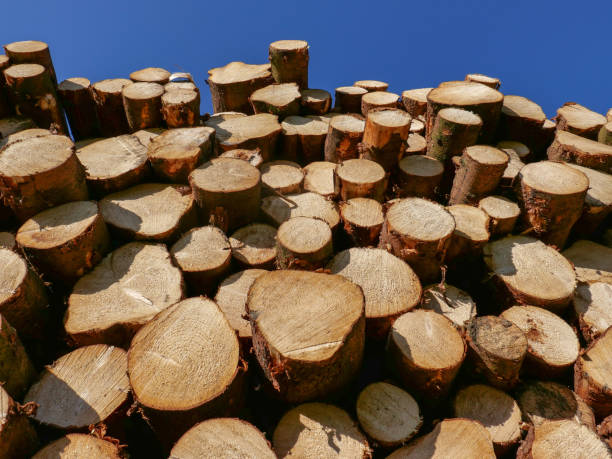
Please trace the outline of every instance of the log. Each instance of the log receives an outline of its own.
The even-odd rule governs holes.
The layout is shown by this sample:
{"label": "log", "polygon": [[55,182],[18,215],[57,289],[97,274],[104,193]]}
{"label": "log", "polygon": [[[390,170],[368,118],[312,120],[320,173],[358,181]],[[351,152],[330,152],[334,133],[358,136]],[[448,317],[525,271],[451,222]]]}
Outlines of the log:
{"label": "log", "polygon": [[461,155],[464,149],[472,145],[476,144],[478,138],[483,124],[480,116],[468,111],[457,108],[449,107],[440,110],[437,115],[427,144],[427,155],[440,161],[445,164],[454,156]]}
{"label": "log", "polygon": [[215,129],[208,127],[186,127],[167,130],[152,140],[149,145],[147,154],[151,165],[157,177],[164,181],[176,183],[188,183],[189,174],[202,164],[210,159],[213,154]]}
{"label": "log", "polygon": [[45,209],[68,202],[88,199],[88,192],[82,167],[77,158],[72,141],[67,137],[56,135],[44,135],[46,136],[28,138],[10,143],[0,151],[0,190],[19,221],[22,222]]}
{"label": "log", "polygon": [[509,160],[508,156],[500,149],[485,145],[475,145],[465,148],[459,162],[460,166],[456,171],[449,200],[449,205],[464,204],[476,204],[481,199],[494,191],[497,187],[508,164]]}
{"label": "log", "polygon": [[420,308],[427,310],[431,310],[446,317],[458,328],[462,330],[467,326],[468,322],[476,317],[477,311],[476,304],[470,294],[458,288],[443,282],[442,284],[435,284],[425,287],[420,304]]}
{"label": "log", "polygon": [[431,282],[439,280],[441,273],[441,268],[455,228],[455,222],[453,216],[442,206],[436,203],[419,198],[405,198],[391,205],[386,215],[380,238],[380,247],[384,248],[405,261],[412,267],[422,282]]}
{"label": "log", "polygon": [[512,201],[502,196],[491,195],[479,200],[478,207],[486,213],[489,218],[489,230],[491,234],[491,238],[501,237],[513,232],[517,220],[520,214],[520,209],[518,205]]}
{"label": "log", "polygon": [[123,103],[122,91],[127,86],[132,84],[131,80],[127,79],[119,78],[117,79],[107,79],[97,82],[92,85],[92,89],[94,100],[96,104],[97,117],[100,124],[100,131],[104,137],[110,137],[128,133],[130,131]]}
{"label": "log", "polygon": [[609,415],[612,409],[612,371],[610,347],[612,344],[612,329],[608,328],[601,336],[591,343],[585,351],[581,353],[576,362],[574,369],[574,389],[577,395],[581,397],[593,410],[597,419],[601,419]]}
{"label": "log", "polygon": [[594,415],[590,407],[570,389],[563,385],[552,381],[528,381],[520,386],[516,392],[516,397],[525,421],[537,426],[546,421],[566,419],[583,424],[594,430],[596,425]]}
{"label": "log", "polygon": [[181,186],[156,183],[147,183],[108,195],[99,202],[100,211],[113,236],[123,240],[143,240],[173,243],[183,233],[197,224],[197,217],[194,199],[189,190]]}
{"label": "log", "polygon": [[270,84],[274,81],[272,76],[270,64],[256,65],[247,64],[240,62],[232,62],[223,67],[215,68],[208,71],[209,76],[207,83],[210,88],[214,113],[231,111],[242,112],[248,114],[252,114],[253,110],[248,98],[253,92]]}
{"label": "log", "polygon": [[127,376],[127,354],[123,349],[102,344],[81,347],[60,357],[51,365],[44,369],[38,381],[29,390],[24,399],[27,402],[35,402],[38,406],[36,413],[31,417],[43,426],[51,427],[61,431],[76,431],[86,429],[90,426],[102,422],[106,423],[108,428],[112,430],[112,421],[120,421],[128,407],[128,397],[130,389],[130,383]]}
{"label": "log", "polygon": [[331,95],[328,91],[321,89],[303,89],[300,91],[301,95],[301,111],[307,115],[322,115],[328,113],[331,107]]}
{"label": "log", "polygon": [[372,199],[358,197],[340,203],[340,215],[342,220],[343,228],[353,245],[360,247],[377,247],[379,242],[379,237],[384,220],[383,207],[379,202]]}
{"label": "log", "polygon": [[[167,84],[164,88],[165,92],[161,98],[163,118],[168,128],[196,127],[199,123],[200,113],[200,96],[199,91],[183,89],[175,89],[167,90]],[[180,83],[171,83],[175,85]]]}
{"label": "log", "polygon": [[49,300],[43,283],[21,256],[9,249],[1,248],[0,253],[1,264],[4,268],[0,272],[0,283],[3,287],[0,296],[0,314],[16,328],[20,336],[26,338],[44,338],[47,324],[49,317]]}
{"label": "log", "polygon": [[292,217],[280,225],[276,236],[277,242],[277,251],[276,264],[279,269],[303,269],[312,271],[323,267],[329,258],[333,255],[332,234],[330,227],[324,220],[308,217]]}
{"label": "log", "polygon": [[503,104],[503,95],[499,92],[482,84],[467,82],[463,82],[456,85],[436,87],[428,93],[426,132],[428,133],[428,142],[433,130],[433,126],[439,111],[447,107],[454,107],[469,111],[479,115],[483,123],[477,143],[488,144],[494,138]]}
{"label": "log", "polygon": [[303,168],[304,176],[303,188],[305,192],[311,192],[319,194],[327,198],[332,199],[338,195],[339,191],[336,183],[335,182],[334,172],[336,167],[335,163],[327,161],[316,161],[308,164]]}
{"label": "log", "polygon": [[263,163],[261,167],[261,178],[264,194],[270,194],[276,192],[282,194],[298,193],[302,191],[302,186],[304,178],[304,174],[299,164],[291,161],[281,160]]}
{"label": "log", "polygon": [[498,457],[510,452],[520,441],[522,437],[521,432],[521,412],[517,403],[512,397],[500,390],[486,385],[477,384],[463,388],[458,392],[453,401],[453,412],[456,417],[470,419],[480,422],[490,434],[495,452]]}
{"label": "log", "polygon": [[447,210],[453,217],[455,221],[455,227],[446,253],[445,262],[453,269],[458,268],[460,270],[464,262],[469,262],[480,261],[485,244],[489,241],[490,236],[489,229],[489,218],[485,212],[478,208],[462,204],[448,206]]}
{"label": "log", "polygon": [[609,458],[612,454],[606,444],[590,429],[573,421],[564,420],[545,421],[538,426],[532,426],[517,452],[516,459],[562,458],[582,457],[587,458]]}
{"label": "log", "polygon": [[598,134],[598,139],[597,137],[598,142],[608,145],[612,146],[612,122],[607,122],[606,124],[602,126]]}
{"label": "log", "polygon": [[52,61],[48,44],[40,41],[17,41],[4,46],[4,49],[12,65],[19,64],[27,64],[31,63],[38,64],[45,67],[52,81],[54,86],[57,86],[57,80],[56,75]]}
{"label": "log", "polygon": [[569,163],[565,163],[569,166],[585,174],[589,181],[589,187],[586,194],[584,206],[581,216],[572,229],[573,234],[581,238],[586,238],[592,236],[598,229],[612,211],[612,175]]}
{"label": "log", "polygon": [[335,103],[334,110],[335,110],[341,113],[361,113],[361,102],[363,95],[367,93],[366,89],[353,86],[345,86],[343,87],[339,87],[335,89]]}
{"label": "log", "polygon": [[400,197],[416,197],[435,200],[444,170],[444,164],[432,157],[421,155],[412,155],[406,156],[399,161],[395,183],[398,189]]}
{"label": "log", "polygon": [[417,89],[407,90],[402,92],[401,101],[406,111],[414,118],[418,117],[420,115],[425,115],[427,111],[427,96],[433,88],[421,88]]}
{"label": "log", "polygon": [[527,146],[519,142],[511,141],[501,141],[496,146],[507,154],[508,158],[508,164],[503,173],[500,183],[500,189],[503,190],[513,191],[517,182],[517,178],[520,171],[525,165],[521,158],[523,158],[530,153]]}
{"label": "log", "polygon": [[304,271],[280,270],[266,273],[256,279],[249,293],[247,308],[253,332],[253,345],[269,389],[274,396],[290,403],[298,403],[309,400],[322,398],[342,389],[356,374],[361,365],[363,353],[365,332],[364,299],[361,289],[341,276]]}
{"label": "log", "polygon": [[16,236],[16,241],[28,260],[44,278],[60,285],[71,286],[81,277],[95,266],[110,250],[111,241],[105,224],[96,202],[92,201],[77,201],[58,206],[41,212],[25,222],[19,229]]}
{"label": "log", "polygon": [[213,301],[201,296],[181,301],[160,312],[135,335],[128,352],[128,376],[135,398],[144,411],[158,437],[164,445],[171,445],[184,433],[196,423],[210,417],[234,415],[242,405],[244,382],[244,371],[240,362],[238,338],[219,308]]}
{"label": "log", "polygon": [[338,164],[335,170],[335,174],[338,181],[339,193],[342,200],[346,201],[353,198],[361,197],[370,198],[382,202],[384,198],[387,182],[385,171],[381,165],[376,162],[365,159],[349,159]]}
{"label": "log", "polygon": [[155,83],[157,84],[164,85],[168,83],[170,79],[171,73],[163,68],[148,67],[143,69],[132,72],[129,76],[132,81],[137,82]]}
{"label": "log", "polygon": [[369,92],[374,92],[378,91],[382,92],[387,91],[389,85],[388,83],[376,80],[359,80],[354,83],[353,86],[360,87],[365,89]]}
{"label": "log", "polygon": [[277,83],[296,83],[300,89],[304,89],[308,88],[308,77],[309,47],[307,41],[297,40],[281,40],[270,43],[269,50],[269,58],[271,65],[272,76]]}
{"label": "log", "polygon": [[382,165],[387,172],[396,167],[403,154],[410,131],[411,117],[406,113],[398,109],[392,110],[381,110],[372,112],[367,116],[363,136],[361,157],[375,161]]}
{"label": "log", "polygon": [[533,306],[514,306],[502,313],[501,317],[513,323],[523,331],[528,341],[528,349],[524,364],[525,371],[532,376],[549,379],[564,375],[574,364],[579,355],[580,347],[578,339],[574,331],[565,321],[555,314],[547,310]]}
{"label": "log", "polygon": [[301,216],[319,218],[325,221],[334,232],[340,221],[339,213],[335,204],[318,194],[310,192],[294,194],[283,197],[275,195],[263,198],[261,204],[261,210],[263,217],[273,225],[278,226],[282,223],[290,218]]}
{"label": "log", "polygon": [[351,248],[338,253],[331,261],[327,267],[332,274],[339,274],[361,287],[365,298],[366,335],[371,339],[384,340],[396,319],[418,305],[421,297],[422,289],[419,279],[409,265],[398,258],[381,249],[371,248]]}
{"label": "log", "polygon": [[297,83],[284,83],[282,84],[272,84],[259,89],[255,91],[249,96],[249,100],[253,108],[254,113],[269,113],[277,116],[281,119],[290,116],[299,114],[301,105],[300,106],[301,95]]}
{"label": "log", "polygon": [[227,236],[218,228],[214,226],[203,226],[205,227],[194,228],[184,234],[170,249],[172,260],[181,270],[188,288],[192,296],[203,295],[211,296],[217,289],[219,282],[229,273],[231,258],[231,247]]}
{"label": "log", "polygon": [[231,158],[243,160],[255,167],[259,169],[263,163],[263,159],[260,153],[259,149],[252,150],[244,149],[236,149],[232,150],[229,150],[219,155],[220,158]]}
{"label": "log", "polygon": [[216,129],[221,122],[237,118],[244,118],[249,115],[240,112],[230,111],[223,112],[215,113],[207,117],[207,114],[201,116],[201,121],[205,126],[212,127]]}
{"label": "log", "polygon": [[373,92],[369,92],[363,95],[361,99],[361,113],[365,118],[371,110],[390,108],[394,109],[398,107],[399,99],[399,95],[384,91],[375,91]]}
{"label": "log", "polygon": [[270,114],[258,114],[246,117],[233,117],[220,122],[215,126],[216,132],[215,134],[216,146],[219,153],[235,149],[254,149],[259,148],[262,157],[264,161],[268,161],[275,157],[277,141],[282,130],[277,117]]}
{"label": "log", "polygon": [[122,90],[122,98],[129,129],[132,132],[142,129],[157,127],[161,125],[162,121],[162,115],[161,111],[162,107],[161,99],[164,92],[163,86],[156,83],[150,83],[138,82],[125,86]]}
{"label": "log", "polygon": [[589,343],[598,337],[612,326],[612,284],[605,282],[582,283],[581,281],[578,285],[574,293],[573,304],[575,314],[578,318],[580,330],[585,341]]}
{"label": "log", "polygon": [[256,459],[277,459],[262,432],[248,422],[235,418],[218,418],[207,420],[196,425],[183,434],[171,450],[170,457],[174,459],[193,459],[201,457],[214,457],[220,459],[231,459],[237,457],[250,457]]}
{"label": "log", "polygon": [[466,75],[465,80],[466,81],[483,84],[493,89],[499,89],[501,82],[499,78],[491,77],[483,74],[473,73]]}
{"label": "log", "polygon": [[331,162],[338,163],[348,159],[353,159],[358,157],[358,146],[362,139],[365,127],[365,122],[355,117],[348,115],[335,116],[330,122],[324,148],[324,160]]}
{"label": "log", "polygon": [[79,433],[73,433],[65,436],[49,444],[37,452],[32,459],[51,459],[75,457],[87,457],[92,455],[100,459],[122,459],[122,454],[121,449],[117,445],[110,441],[103,440],[92,435]]}
{"label": "log", "polygon": [[298,457],[308,457],[314,454],[318,457],[342,457],[360,459],[365,459],[371,456],[371,451],[364,435],[346,411],[333,405],[321,403],[306,403],[293,408],[284,414],[273,432],[273,448],[279,458]]}
{"label": "log", "polygon": [[495,455],[491,436],[482,424],[476,421],[460,418],[443,420],[434,427],[433,431],[415,440],[391,454],[387,459],[416,458],[423,458],[430,457],[434,458],[467,457],[494,459]]}
{"label": "log", "polygon": [[38,437],[25,412],[18,403],[14,401],[4,388],[0,385],[0,458],[5,459],[24,457],[30,457],[38,445]]}
{"label": "log", "polygon": [[555,161],[563,161],[598,170],[609,174],[612,173],[612,146],[611,146],[585,138],[569,132],[557,129],[554,139],[548,148],[547,153],[548,159]]}
{"label": "log", "polygon": [[[33,121],[29,118],[18,116],[11,116],[4,118],[0,119],[0,139],[4,139],[15,133],[25,130],[36,128],[36,126]],[[2,140],[0,140],[0,146],[4,146]]]}
{"label": "log", "polygon": [[199,94],[199,88],[191,81],[171,81],[163,85],[165,93],[177,90],[185,90],[194,91]]}
{"label": "log", "polygon": [[150,174],[150,168],[147,155],[147,149],[138,139],[135,135],[123,135],[104,139],[98,139],[82,147],[77,147],[76,155],[85,171],[86,181],[92,196],[99,198],[111,193],[115,193],[143,182]]}
{"label": "log", "polygon": [[527,145],[533,148],[540,141],[542,134],[542,129],[546,120],[546,116],[540,105],[524,97],[516,95],[505,95],[504,98],[498,130],[497,137],[501,139],[517,141]]}
{"label": "log", "polygon": [[557,126],[557,130],[567,131],[572,133],[592,140],[596,140],[599,132],[603,125],[607,122],[606,117],[587,108],[579,104],[572,102],[567,102],[562,107],[557,110],[557,115],[556,120]]}
{"label": "log", "polygon": [[58,92],[59,98],[65,110],[72,135],[75,141],[91,138],[99,137],[100,133],[97,117],[96,108],[91,87],[91,81],[85,78],[76,77],[63,80],[58,87]]}
{"label": "log", "polygon": [[[0,420],[3,420],[3,410],[7,409],[5,403],[9,403],[10,398],[13,397],[20,400],[36,377],[37,373],[27,353],[20,340],[16,330],[9,323],[3,313],[0,317],[0,356],[2,359],[2,365],[0,368]],[[10,441],[3,433],[3,429],[0,427],[0,446],[3,443],[3,439]],[[5,269],[7,271],[10,269],[10,265]],[[5,252],[3,248],[0,253]]]}
{"label": "log", "polygon": [[201,220],[219,227],[224,231],[233,230],[252,222],[257,218],[259,210],[261,190],[261,175],[258,169],[242,160],[229,158],[216,158],[200,166],[189,175],[189,182],[193,191],[193,196],[199,208]]}
{"label": "log", "polygon": [[410,133],[414,133],[418,134],[422,136],[425,135],[425,123],[421,120],[417,118],[413,118],[410,127]]}
{"label": "log", "polygon": [[52,130],[57,133],[62,134],[68,133],[63,111],[52,78],[44,66],[33,63],[12,65],[3,71],[9,93],[9,97],[17,114],[31,118],[39,127]]}
{"label": "log", "polygon": [[166,129],[162,128],[150,128],[148,129],[139,130],[131,134],[134,136],[140,141],[143,146],[148,147],[152,140],[166,131]]}
{"label": "log", "polygon": [[261,269],[248,269],[230,275],[225,279],[220,284],[214,299],[230,325],[236,332],[238,336],[243,350],[246,351],[250,350],[252,346],[252,331],[250,323],[246,314],[246,305],[248,297],[248,293],[254,281],[268,271]]}
{"label": "log", "polygon": [[529,164],[522,168],[518,175],[520,183],[519,203],[523,212],[523,219],[526,226],[532,229],[533,233],[544,242],[559,249],[564,247],[572,227],[581,215],[590,181],[584,173],[560,163],[549,161],[543,161]]}
{"label": "log", "polygon": [[496,300],[505,305],[523,304],[532,305],[558,312],[565,310],[570,303],[576,284],[576,275],[572,266],[567,259],[551,247],[547,246],[537,239],[525,236],[510,236],[499,240],[488,243],[484,248],[484,260],[490,270],[496,291]]}
{"label": "log", "polygon": [[555,137],[556,131],[556,123],[548,119],[546,119],[539,132],[536,139],[532,142],[532,148],[535,154],[538,159],[543,159],[546,155],[546,151],[553,141]]}
{"label": "log", "polygon": [[427,143],[425,138],[421,135],[412,133],[408,137],[407,142],[407,146],[403,153],[407,156],[412,155],[422,155],[426,154]]}
{"label": "log", "polygon": [[283,120],[281,124],[282,128],[279,151],[282,152],[282,158],[290,160],[306,165],[314,161],[319,161],[323,159],[325,143],[329,127],[329,123],[324,121],[298,116],[289,116]]}
{"label": "log", "polygon": [[443,399],[448,393],[459,370],[465,358],[466,352],[465,344],[461,335],[450,320],[441,315],[431,311],[417,309],[406,313],[397,318],[390,329],[386,352],[388,364],[404,386],[413,394],[421,398],[428,404]]}
{"label": "log", "polygon": [[276,236],[277,230],[272,226],[260,223],[254,223],[236,230],[229,238],[232,250],[232,256],[239,266],[246,268],[274,269],[277,252],[276,245]]}
{"label": "log", "polygon": [[160,311],[179,301],[184,297],[182,276],[180,270],[172,264],[170,254],[164,245],[138,242],[133,242],[120,247],[109,254],[88,274],[82,277],[75,285],[67,301],[68,306],[64,318],[64,327],[71,342],[78,346],[101,343],[123,346],[128,345],[134,333]]}
{"label": "log", "polygon": [[591,241],[579,240],[563,252],[563,256],[572,264],[576,274],[576,279],[581,282],[596,282],[600,281],[612,283],[612,249],[600,244]]}
{"label": "log", "polygon": [[[518,384],[520,371],[524,360],[527,354],[528,343],[527,338],[519,327],[506,319],[494,316],[482,316],[470,320],[467,324],[465,337],[468,347],[468,358],[473,365],[476,373],[481,374],[491,386],[504,390],[510,390]],[[457,413],[457,417],[470,417],[461,415]]]}
{"label": "log", "polygon": [[[3,76],[4,74],[4,70],[10,66],[9,57],[0,53],[0,120],[10,116],[14,114],[14,108],[8,96],[8,91],[6,86],[6,82]],[[2,129],[0,125],[0,138],[3,137],[1,133]]]}
{"label": "log", "polygon": [[423,421],[418,404],[410,394],[395,385],[384,382],[377,382],[367,386],[359,393],[356,403],[356,412],[360,425],[368,436],[377,445],[387,448],[397,447],[405,443],[418,433]]}

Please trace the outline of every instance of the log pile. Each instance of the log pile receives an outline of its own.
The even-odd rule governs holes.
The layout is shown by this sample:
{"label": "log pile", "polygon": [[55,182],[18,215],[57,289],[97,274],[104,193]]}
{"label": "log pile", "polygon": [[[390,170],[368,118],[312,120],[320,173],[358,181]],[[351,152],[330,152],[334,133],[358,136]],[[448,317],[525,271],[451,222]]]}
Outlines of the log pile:
{"label": "log pile", "polygon": [[310,45],[301,39],[271,42],[266,63],[230,62],[207,71],[213,114],[200,114],[200,91],[190,74],[151,67],[95,82],[80,76],[58,81],[48,44],[37,41],[12,42],[0,58],[0,370],[0,457],[216,458],[333,457],[361,458],[448,457],[487,458],[612,457],[612,118],[574,102],[565,103],[550,120],[536,102],[519,95],[503,95],[499,78],[476,73],[432,87],[401,90],[383,81],[364,79],[326,90],[309,86]]}

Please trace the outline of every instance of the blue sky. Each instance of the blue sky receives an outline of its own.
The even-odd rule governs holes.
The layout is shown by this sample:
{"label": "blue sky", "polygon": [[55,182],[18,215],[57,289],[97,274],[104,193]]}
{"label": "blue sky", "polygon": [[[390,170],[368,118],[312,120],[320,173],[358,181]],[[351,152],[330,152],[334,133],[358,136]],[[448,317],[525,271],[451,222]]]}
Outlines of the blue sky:
{"label": "blue sky", "polygon": [[133,70],[149,66],[160,66],[172,71],[185,69],[193,74],[202,91],[202,112],[211,111],[210,94],[204,82],[208,69],[236,60],[252,63],[266,63],[269,42],[281,39],[304,39],[310,43],[310,86],[329,90],[362,79],[379,79],[390,83],[389,90],[400,94],[402,90],[437,85],[440,81],[463,79],[466,73],[484,73],[501,78],[503,93],[523,95],[540,104],[550,118],[564,102],[575,101],[601,113],[612,107],[612,59],[609,54],[612,41],[612,1],[462,1],[308,1],[171,1],[165,2],[136,0],[95,2],[5,0],[2,6],[3,25],[0,34],[4,43],[28,39],[39,39],[49,43],[59,80],[75,76],[84,76],[94,82],[104,78],[125,77]]}

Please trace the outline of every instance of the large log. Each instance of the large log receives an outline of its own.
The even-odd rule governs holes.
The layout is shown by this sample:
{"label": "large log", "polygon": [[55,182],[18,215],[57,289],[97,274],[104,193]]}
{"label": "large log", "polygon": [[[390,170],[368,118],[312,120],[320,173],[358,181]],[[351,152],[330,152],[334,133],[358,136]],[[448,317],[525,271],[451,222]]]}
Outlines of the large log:
{"label": "large log", "polygon": [[395,182],[400,197],[416,197],[434,200],[438,192],[444,169],[444,164],[432,157],[421,155],[410,155],[401,159],[398,165]]}
{"label": "large log", "polygon": [[598,133],[602,127],[607,121],[604,116],[589,109],[579,104],[572,102],[567,102],[557,110],[557,115],[556,119],[557,125],[557,129],[570,132],[577,135],[593,140],[597,140]]}
{"label": "large log", "polygon": [[242,112],[248,114],[254,113],[249,102],[249,96],[256,90],[265,87],[273,82],[273,78],[270,69],[270,64],[256,65],[252,65],[239,62],[232,62],[223,67],[215,68],[208,71],[209,78],[206,83],[209,85],[212,98],[213,109],[215,113],[231,111]]}
{"label": "large log", "polygon": [[303,185],[304,191],[316,193],[328,198],[335,198],[338,194],[338,188],[335,179],[334,172],[336,167],[335,163],[327,161],[315,161],[306,165],[303,169],[305,175]]}
{"label": "large log", "polygon": [[301,96],[298,85],[294,83],[285,83],[281,84],[272,84],[256,90],[249,96],[249,100],[253,108],[254,113],[269,113],[277,116],[282,119],[288,116],[294,116],[299,114],[301,106],[300,104]]}
{"label": "large log", "polygon": [[491,238],[501,237],[513,232],[515,225],[520,214],[520,208],[516,203],[502,196],[491,195],[479,200],[478,207],[484,211],[489,216],[489,229],[491,234]]}
{"label": "large log", "polygon": [[350,159],[344,161],[337,165],[335,172],[338,182],[339,192],[340,198],[344,201],[354,198],[361,197],[370,198],[381,202],[383,201],[387,183],[387,177],[382,166],[376,162],[366,159]]}
{"label": "large log", "polygon": [[248,116],[233,116],[213,124],[206,124],[215,128],[216,132],[215,134],[216,146],[219,153],[230,150],[237,149],[254,149],[259,148],[262,157],[264,161],[269,161],[275,156],[277,147],[277,141],[282,130],[277,116],[265,113]]}
{"label": "large log", "polygon": [[612,146],[597,142],[563,130],[557,130],[553,141],[548,148],[547,153],[548,159],[555,161],[563,161],[598,170],[609,174],[612,173]]}

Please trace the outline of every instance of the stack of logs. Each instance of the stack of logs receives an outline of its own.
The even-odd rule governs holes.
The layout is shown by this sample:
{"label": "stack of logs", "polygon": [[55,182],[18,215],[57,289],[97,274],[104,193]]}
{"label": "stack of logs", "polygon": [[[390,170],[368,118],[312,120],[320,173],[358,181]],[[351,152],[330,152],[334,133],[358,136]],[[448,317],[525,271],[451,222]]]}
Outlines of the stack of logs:
{"label": "stack of logs", "polygon": [[479,74],[395,95],[382,81],[361,80],[330,92],[308,87],[309,46],[305,41],[287,40],[270,44],[268,65],[234,62],[208,71],[214,113],[200,116],[200,94],[190,75],[149,68],[91,84],[87,78],[70,78],[58,83],[47,44],[35,41],[8,44],[0,61],[0,224],[0,261],[0,458],[102,457],[251,458],[297,457],[484,458],[612,457],[612,110],[606,117],[574,102],[564,104],[550,121],[537,103],[518,95],[502,95],[498,79]]}

